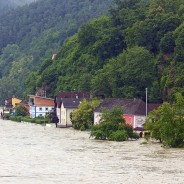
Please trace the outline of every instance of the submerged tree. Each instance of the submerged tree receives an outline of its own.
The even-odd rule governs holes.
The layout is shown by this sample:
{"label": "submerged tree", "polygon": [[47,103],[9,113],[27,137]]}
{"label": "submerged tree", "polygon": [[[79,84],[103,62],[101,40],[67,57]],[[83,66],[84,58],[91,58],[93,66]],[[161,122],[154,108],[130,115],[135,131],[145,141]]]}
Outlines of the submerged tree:
{"label": "submerged tree", "polygon": [[71,113],[71,119],[72,125],[74,129],[83,130],[90,129],[92,126],[94,121],[93,112],[95,108],[99,106],[100,102],[100,100],[93,100],[87,101],[89,100],[84,99],[80,105],[79,104],[78,108]]}
{"label": "submerged tree", "polygon": [[110,110],[106,109],[103,110],[100,121],[100,124],[93,126],[91,133],[91,137],[93,137],[96,139],[102,140],[119,141],[125,141],[129,139],[127,138],[133,138],[137,139],[140,137],[135,133],[133,131],[133,127],[129,125],[125,124],[125,120],[123,116],[123,109],[120,107],[114,107],[114,108]]}
{"label": "submerged tree", "polygon": [[146,129],[150,131],[151,133],[151,137],[161,141],[165,146],[174,147],[183,147],[184,145],[184,98],[180,93],[176,93],[176,101],[174,104],[170,104],[165,102],[163,105],[159,107],[159,109],[154,111],[150,114],[146,123]]}

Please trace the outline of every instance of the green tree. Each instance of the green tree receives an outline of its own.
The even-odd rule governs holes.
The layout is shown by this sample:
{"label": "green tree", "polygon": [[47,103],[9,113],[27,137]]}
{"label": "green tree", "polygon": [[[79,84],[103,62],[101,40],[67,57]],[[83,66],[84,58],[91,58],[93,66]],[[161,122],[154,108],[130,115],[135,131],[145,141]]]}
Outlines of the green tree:
{"label": "green tree", "polygon": [[183,62],[184,60],[184,52],[183,54],[184,46],[184,31],[183,27],[184,29],[184,25],[183,23],[175,30],[174,34],[176,46],[175,49],[175,57],[176,61]]}
{"label": "green tree", "polygon": [[164,53],[169,54],[173,52],[174,52],[175,45],[175,41],[173,37],[173,33],[171,32],[169,32],[165,34],[164,37],[161,38],[160,43],[160,50]]}
{"label": "green tree", "polygon": [[28,111],[26,107],[22,105],[18,105],[20,106],[16,106],[15,109],[15,115],[18,116],[27,116],[28,115]]}
{"label": "green tree", "polygon": [[80,105],[79,105],[77,109],[73,111],[71,115],[71,119],[72,125],[74,129],[83,130],[90,129],[92,127],[94,120],[93,112],[95,108],[99,106],[100,102],[100,100],[93,100],[87,101],[89,100],[84,99]]}
{"label": "green tree", "polygon": [[123,108],[121,107],[115,107],[111,110],[105,109],[104,108],[102,113],[101,116],[100,123],[110,122],[114,124],[121,124],[123,123],[124,125],[125,121],[125,120],[123,116]]}
{"label": "green tree", "polygon": [[184,115],[183,111],[184,107],[184,97],[179,93],[176,94],[176,99],[175,103],[171,105],[171,104],[165,102],[158,110],[153,112],[150,114],[146,124],[147,129],[150,130],[153,138],[161,140],[162,142],[165,146],[174,147],[180,147],[184,146],[184,121],[183,119]]}
{"label": "green tree", "polygon": [[127,138],[133,138],[137,139],[139,136],[135,133],[133,132],[133,128],[129,125],[125,124],[125,120],[123,117],[123,109],[120,107],[114,107],[114,108],[110,110],[106,109],[103,109],[102,116],[101,114],[100,124],[96,125],[94,125],[91,131],[91,135],[90,136],[100,140],[105,140],[107,139],[111,141],[125,141],[129,139]]}
{"label": "green tree", "polygon": [[145,98],[144,94],[145,88],[151,87],[153,82],[157,79],[156,72],[156,68],[154,64],[154,58],[152,54],[147,50],[145,48],[136,46],[125,51],[117,57],[110,60],[104,67],[104,68],[96,72],[96,74],[93,78],[91,88],[94,94],[98,94],[98,92],[102,92],[108,97],[124,97],[129,98],[140,97]]}

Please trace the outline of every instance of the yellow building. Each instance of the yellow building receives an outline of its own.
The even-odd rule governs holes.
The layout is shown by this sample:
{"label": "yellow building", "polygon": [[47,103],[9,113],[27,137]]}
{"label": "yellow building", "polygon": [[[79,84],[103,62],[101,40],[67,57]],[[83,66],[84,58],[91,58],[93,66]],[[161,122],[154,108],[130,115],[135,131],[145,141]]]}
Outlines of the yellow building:
{"label": "yellow building", "polygon": [[9,98],[5,100],[5,107],[8,111],[9,110],[13,109],[16,105],[16,103],[19,103],[23,100],[19,98],[11,97],[13,98]]}

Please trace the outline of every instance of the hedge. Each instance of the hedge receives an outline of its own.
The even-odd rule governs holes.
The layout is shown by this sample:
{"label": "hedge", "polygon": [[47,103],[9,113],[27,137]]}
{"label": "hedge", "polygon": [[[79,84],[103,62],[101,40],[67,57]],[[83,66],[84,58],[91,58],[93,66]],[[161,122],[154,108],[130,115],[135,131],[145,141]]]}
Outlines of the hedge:
{"label": "hedge", "polygon": [[49,123],[49,120],[41,118],[32,118],[28,117],[14,116],[10,116],[10,120],[18,122],[19,122],[23,121],[21,122],[27,122],[39,124],[44,124]]}

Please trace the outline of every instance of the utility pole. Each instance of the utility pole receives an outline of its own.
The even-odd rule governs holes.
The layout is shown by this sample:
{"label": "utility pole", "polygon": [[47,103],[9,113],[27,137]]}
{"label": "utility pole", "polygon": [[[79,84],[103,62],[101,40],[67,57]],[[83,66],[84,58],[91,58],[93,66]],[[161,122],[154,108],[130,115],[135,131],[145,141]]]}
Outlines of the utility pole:
{"label": "utility pole", "polygon": [[148,91],[146,87],[146,117],[147,119],[148,109],[148,102],[147,97],[148,99],[148,93],[147,95]]}

